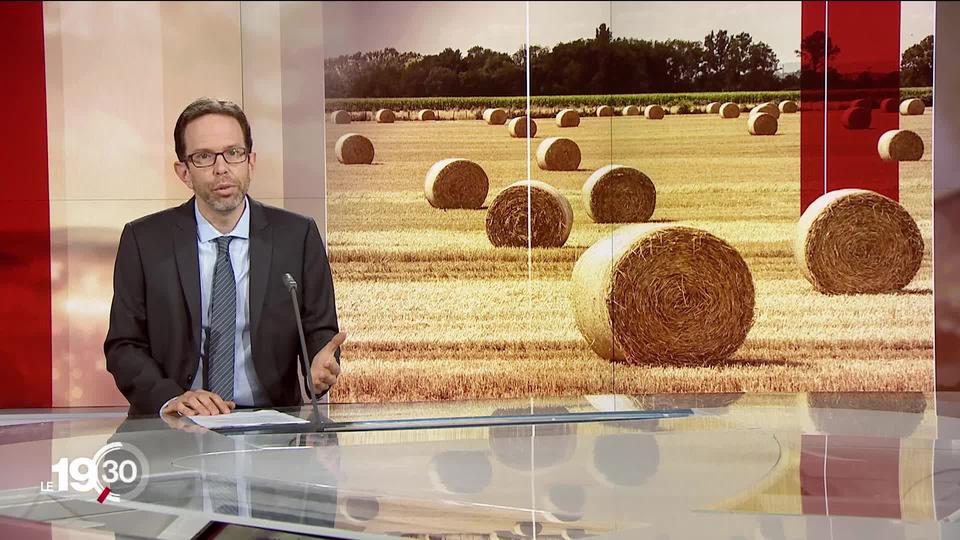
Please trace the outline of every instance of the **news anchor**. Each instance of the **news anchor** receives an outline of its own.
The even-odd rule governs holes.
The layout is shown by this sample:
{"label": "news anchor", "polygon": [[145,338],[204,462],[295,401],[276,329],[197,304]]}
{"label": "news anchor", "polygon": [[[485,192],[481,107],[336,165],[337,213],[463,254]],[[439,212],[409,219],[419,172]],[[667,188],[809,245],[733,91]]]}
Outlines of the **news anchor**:
{"label": "news anchor", "polygon": [[300,339],[293,302],[283,276],[288,273],[295,279],[313,386],[321,396],[335,384],[340,371],[340,347],[347,335],[339,331],[331,269],[314,219],[257,202],[246,194],[255,172],[256,159],[250,125],[243,111],[232,102],[201,98],[188,105],[177,120],[174,131],[177,177],[195,194],[186,203],[126,223],[121,234],[114,270],[114,291],[104,348],[107,369],[130,404],[129,414],[215,415],[229,412],[237,406],[274,407],[300,405],[302,381],[297,378]]}

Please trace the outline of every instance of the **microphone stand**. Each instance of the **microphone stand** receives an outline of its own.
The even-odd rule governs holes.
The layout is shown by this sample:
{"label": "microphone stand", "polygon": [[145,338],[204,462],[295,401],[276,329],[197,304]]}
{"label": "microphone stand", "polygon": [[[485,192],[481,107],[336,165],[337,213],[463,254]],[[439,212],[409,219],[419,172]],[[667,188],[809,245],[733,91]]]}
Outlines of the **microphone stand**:
{"label": "microphone stand", "polygon": [[301,359],[303,364],[304,374],[311,399],[314,416],[314,420],[310,423],[315,426],[319,424],[321,416],[320,415],[315,389],[312,378],[312,374],[309,363],[307,359],[308,355],[302,323],[299,305],[296,294],[297,284],[291,275],[288,273],[283,276],[286,287],[290,293],[293,304],[297,325],[301,347]]}

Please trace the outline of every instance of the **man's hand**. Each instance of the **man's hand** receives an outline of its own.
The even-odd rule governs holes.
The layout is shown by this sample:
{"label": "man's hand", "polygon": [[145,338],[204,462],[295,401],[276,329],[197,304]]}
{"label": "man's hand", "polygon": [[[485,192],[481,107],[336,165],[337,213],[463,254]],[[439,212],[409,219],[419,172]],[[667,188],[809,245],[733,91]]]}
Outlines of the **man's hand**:
{"label": "man's hand", "polygon": [[337,378],[340,373],[340,367],[334,355],[335,351],[345,340],[348,335],[344,332],[340,332],[331,339],[331,341],[316,354],[311,363],[311,375],[315,391],[319,394],[325,391],[331,387],[337,382]]}
{"label": "man's hand", "polygon": [[236,406],[235,402],[223,400],[218,394],[204,390],[191,390],[184,393],[173,400],[161,411],[164,414],[178,414],[182,416],[207,415],[211,415],[226,414],[232,411]]}

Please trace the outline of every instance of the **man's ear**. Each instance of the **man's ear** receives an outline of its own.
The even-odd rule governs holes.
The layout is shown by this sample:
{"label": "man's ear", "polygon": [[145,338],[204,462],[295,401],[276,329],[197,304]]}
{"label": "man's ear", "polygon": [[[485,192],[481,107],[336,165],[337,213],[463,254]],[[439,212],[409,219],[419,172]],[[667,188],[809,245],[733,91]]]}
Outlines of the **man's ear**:
{"label": "man's ear", "polygon": [[174,169],[177,176],[188,188],[193,189],[192,183],[192,179],[190,177],[189,169],[185,163],[178,161],[174,162]]}
{"label": "man's ear", "polygon": [[254,176],[256,164],[256,156],[257,158],[256,152],[250,152],[248,159],[248,164],[251,180]]}

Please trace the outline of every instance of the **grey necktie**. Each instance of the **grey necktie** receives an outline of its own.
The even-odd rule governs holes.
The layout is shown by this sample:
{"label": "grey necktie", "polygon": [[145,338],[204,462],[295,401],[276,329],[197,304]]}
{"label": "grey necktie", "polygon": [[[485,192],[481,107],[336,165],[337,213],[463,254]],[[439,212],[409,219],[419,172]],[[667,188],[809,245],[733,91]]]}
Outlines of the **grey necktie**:
{"label": "grey necktie", "polygon": [[209,361],[210,391],[216,393],[224,400],[233,400],[234,376],[234,347],[236,328],[236,284],[229,253],[229,245],[233,238],[232,236],[222,236],[216,239],[218,251],[213,276],[213,283],[210,310]]}

